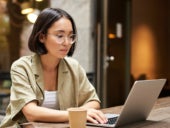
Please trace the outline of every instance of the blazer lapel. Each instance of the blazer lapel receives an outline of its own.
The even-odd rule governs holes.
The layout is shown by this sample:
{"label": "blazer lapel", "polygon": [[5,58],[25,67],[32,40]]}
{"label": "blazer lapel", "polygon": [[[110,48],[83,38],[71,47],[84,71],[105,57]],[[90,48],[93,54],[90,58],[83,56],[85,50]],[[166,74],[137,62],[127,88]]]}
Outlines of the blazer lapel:
{"label": "blazer lapel", "polygon": [[66,77],[68,73],[68,67],[66,65],[65,59],[61,59],[60,64],[59,62],[58,75],[58,90],[61,90],[62,88],[62,86],[67,79],[67,77]]}
{"label": "blazer lapel", "polygon": [[43,92],[44,88],[44,82],[43,77],[42,73],[43,75],[42,67],[39,55],[35,54],[33,57],[32,62],[32,67],[35,78],[37,84],[41,89]]}

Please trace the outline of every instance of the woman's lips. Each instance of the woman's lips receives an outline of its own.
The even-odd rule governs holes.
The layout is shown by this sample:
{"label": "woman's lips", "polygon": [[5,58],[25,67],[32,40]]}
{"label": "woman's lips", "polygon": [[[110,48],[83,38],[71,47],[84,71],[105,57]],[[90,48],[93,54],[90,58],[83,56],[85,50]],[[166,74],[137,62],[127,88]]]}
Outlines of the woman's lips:
{"label": "woman's lips", "polygon": [[68,51],[68,49],[62,49],[59,51]]}
{"label": "woman's lips", "polygon": [[68,49],[61,49],[60,51],[63,53],[67,53],[68,51]]}

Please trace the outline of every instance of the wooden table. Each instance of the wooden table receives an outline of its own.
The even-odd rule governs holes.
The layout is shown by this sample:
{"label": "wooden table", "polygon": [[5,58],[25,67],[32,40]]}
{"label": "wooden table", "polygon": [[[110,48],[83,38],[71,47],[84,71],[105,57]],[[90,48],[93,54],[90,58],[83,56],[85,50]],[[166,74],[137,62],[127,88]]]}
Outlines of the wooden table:
{"label": "wooden table", "polygon": [[[166,97],[162,98],[159,98],[155,104],[147,120],[145,121],[138,122],[121,127],[122,128],[170,128],[170,97]],[[45,123],[33,122],[29,122],[31,123],[27,123],[23,124],[23,127],[26,128],[69,128],[69,125],[66,123]],[[105,113],[114,113],[119,114],[121,112],[122,108],[122,106],[115,106],[117,107],[113,107],[104,109],[101,110]],[[86,126],[88,127],[86,128],[100,128],[98,127]]]}

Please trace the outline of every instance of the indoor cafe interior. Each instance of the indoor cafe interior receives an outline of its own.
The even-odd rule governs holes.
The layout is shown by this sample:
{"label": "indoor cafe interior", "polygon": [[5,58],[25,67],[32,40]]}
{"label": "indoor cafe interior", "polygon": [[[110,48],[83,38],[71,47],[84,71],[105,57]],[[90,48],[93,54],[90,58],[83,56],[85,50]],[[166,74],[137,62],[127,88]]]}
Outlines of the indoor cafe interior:
{"label": "indoor cafe interior", "polygon": [[160,79],[165,78],[167,80],[159,96],[159,98],[170,96],[170,0],[0,0],[0,117],[5,116],[5,111],[10,99],[10,89],[11,85],[10,70],[11,64],[20,57],[32,54],[28,48],[28,39],[36,19],[40,12],[47,7],[61,8],[67,11],[74,18],[78,32],[78,41],[75,52],[72,57],[78,60],[85,70],[89,80],[95,88],[98,95],[101,100],[102,108],[118,106],[123,105],[135,81],[140,80]]}

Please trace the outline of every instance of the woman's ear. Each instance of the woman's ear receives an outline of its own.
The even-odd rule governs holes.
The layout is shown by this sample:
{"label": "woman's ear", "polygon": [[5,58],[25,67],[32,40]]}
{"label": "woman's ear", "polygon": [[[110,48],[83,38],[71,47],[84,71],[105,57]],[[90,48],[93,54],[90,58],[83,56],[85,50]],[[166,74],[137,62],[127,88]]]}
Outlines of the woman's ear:
{"label": "woman's ear", "polygon": [[45,39],[45,34],[40,33],[42,34],[39,35],[39,39],[41,43],[44,43]]}

